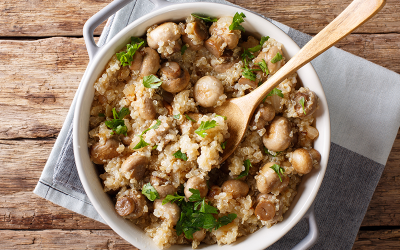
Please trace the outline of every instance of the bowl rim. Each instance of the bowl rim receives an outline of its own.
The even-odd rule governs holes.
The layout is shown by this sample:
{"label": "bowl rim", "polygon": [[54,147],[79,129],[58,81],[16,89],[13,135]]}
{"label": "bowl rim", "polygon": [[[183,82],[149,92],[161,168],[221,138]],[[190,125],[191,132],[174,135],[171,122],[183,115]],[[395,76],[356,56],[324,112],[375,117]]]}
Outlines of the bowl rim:
{"label": "bowl rim", "polygon": [[[194,8],[204,9],[213,7],[231,9],[235,11],[241,11],[245,13],[247,17],[260,18],[264,21],[272,25],[279,30],[273,32],[280,32],[282,36],[286,36],[290,41],[289,46],[299,51],[300,49],[297,44],[283,31],[268,20],[256,13],[247,10],[241,7],[218,3],[204,2],[193,2],[189,3],[181,3],[167,6],[144,15],[125,27],[100,49],[88,66],[87,70],[81,82],[82,87],[77,94],[77,100],[74,117],[73,144],[77,169],[83,186],[90,200],[97,211],[110,227],[122,237],[132,244],[141,249],[152,249],[155,244],[151,245],[143,238],[144,242],[123,230],[127,225],[120,225],[118,221],[114,221],[113,216],[106,212],[102,203],[97,197],[99,191],[104,192],[93,186],[90,180],[92,176],[88,176],[85,167],[85,160],[82,154],[88,154],[88,150],[80,131],[84,130],[87,137],[88,127],[88,123],[85,128],[81,121],[83,116],[82,109],[84,99],[87,94],[88,90],[94,84],[91,80],[97,65],[102,61],[105,54],[110,50],[118,47],[122,48],[120,44],[127,44],[127,34],[136,28],[146,22],[164,14],[169,14],[183,9]],[[299,211],[289,223],[290,225],[280,228],[280,236],[269,240],[267,245],[258,244],[256,245],[265,248],[279,240],[282,237],[301,220],[313,203],[320,187],[325,174],[329,155],[330,143],[330,125],[329,112],[325,95],[322,90],[322,94],[318,94],[320,102],[324,109],[322,114],[325,119],[328,133],[322,134],[324,141],[323,150],[320,150],[321,156],[325,156],[321,160],[321,167],[316,175],[311,193],[303,203]],[[315,70],[310,63],[302,67],[298,72],[307,67],[308,74],[317,79],[319,85],[322,89],[322,86]],[[228,245],[224,245],[222,248],[240,249],[242,240],[238,238],[239,243]],[[181,249],[185,247],[175,245],[169,249]],[[289,211],[293,210],[294,202],[290,206]],[[288,46],[288,42],[283,43],[286,50]],[[295,201],[299,199],[299,195],[296,195]],[[280,38],[275,40],[281,42]],[[126,220],[128,224],[132,224]],[[274,34],[273,38],[277,37]],[[96,75],[95,79],[99,78]],[[212,250],[212,247],[207,248]],[[280,224],[281,222],[273,226]]]}

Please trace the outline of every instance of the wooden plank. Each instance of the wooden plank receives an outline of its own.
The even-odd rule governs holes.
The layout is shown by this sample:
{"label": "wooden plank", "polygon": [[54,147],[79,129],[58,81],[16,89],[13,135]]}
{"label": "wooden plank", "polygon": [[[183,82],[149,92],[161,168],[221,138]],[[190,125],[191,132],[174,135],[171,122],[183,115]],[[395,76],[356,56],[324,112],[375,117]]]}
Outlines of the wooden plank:
{"label": "wooden plank", "polygon": [[[268,1],[248,0],[229,0],[233,3],[244,7],[248,9],[285,24],[293,28],[309,34],[316,34],[326,26],[352,2],[351,0],[299,0],[295,1],[287,0],[272,0]],[[354,33],[387,33],[400,31],[400,2],[397,0],[387,0],[385,6],[377,15],[357,29]]]}
{"label": "wooden plank", "polygon": [[[50,38],[31,41],[20,41],[4,40],[0,41],[0,77],[2,81],[0,88],[0,107],[4,112],[3,126],[0,127],[0,139],[25,138],[52,137],[57,136],[81,78],[88,63],[88,58],[83,39],[79,38],[62,38]],[[373,35],[367,34],[356,34],[349,37],[337,45],[341,48],[357,55],[400,73],[400,60],[399,45],[400,34]],[[20,58],[29,58],[29,60],[13,60],[17,54]]]}
{"label": "wooden plank", "polygon": [[370,230],[366,229],[366,230],[361,229],[358,234],[354,245],[353,246],[352,250],[365,250],[388,249],[400,249],[400,229],[388,230]]}
{"label": "wooden plank", "polygon": [[83,230],[106,229],[110,229],[107,225],[71,211],[50,202],[32,193],[31,189],[26,189],[29,190],[10,194],[0,194],[0,229],[2,230],[6,229],[21,230],[32,229],[36,230],[53,229],[73,230],[76,229]]}
{"label": "wooden plank", "polygon": [[33,231],[1,230],[0,232],[0,236],[2,244],[2,249],[66,249],[76,250],[85,249],[128,249],[135,250],[136,248],[131,245],[111,230],[53,230]]}
{"label": "wooden plank", "polygon": [[[7,37],[38,37],[61,36],[82,36],[82,31],[84,23],[92,16],[113,0],[61,0],[55,1],[51,0],[33,1],[24,1],[0,0],[0,7],[1,12],[0,19],[0,36]],[[105,23],[103,23],[94,32],[95,35],[100,35]]]}
{"label": "wooden plank", "polygon": [[[77,0],[60,0],[55,2],[50,0],[38,1],[19,1],[1,0],[0,31],[1,36],[7,37],[29,37],[70,36],[81,36],[83,26],[87,19],[111,2],[113,0],[87,0],[83,1]],[[244,7],[278,21],[306,33],[312,34],[316,34],[339,14],[344,10],[351,0],[337,0],[333,1],[327,0],[300,0],[296,1],[288,0],[271,1],[245,0],[230,0],[230,2]],[[386,6],[372,19],[357,30],[356,33],[387,33],[400,31],[400,3],[396,0],[387,0]],[[104,24],[95,30],[95,35],[100,35]]]}

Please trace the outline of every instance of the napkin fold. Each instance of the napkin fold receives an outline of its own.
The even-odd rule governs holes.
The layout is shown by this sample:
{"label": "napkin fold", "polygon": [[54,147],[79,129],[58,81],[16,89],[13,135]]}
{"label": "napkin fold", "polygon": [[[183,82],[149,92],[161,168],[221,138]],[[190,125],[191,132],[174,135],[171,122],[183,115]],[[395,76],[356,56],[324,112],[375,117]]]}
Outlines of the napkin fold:
{"label": "napkin fold", "polygon": [[[334,46],[311,62],[314,67],[322,83],[327,98],[331,121],[331,148],[327,171],[315,202],[315,212],[320,236],[313,249],[351,249],[375,189],[379,181],[397,133],[400,123],[400,75],[396,73],[339,49]],[[54,203],[101,222],[105,223],[93,207],[82,186],[75,165],[72,142],[72,122],[76,99],[75,97],[70,109],[34,192],[38,195]],[[99,45],[103,45],[128,24],[151,11],[154,6],[149,0],[136,0],[126,6],[109,19],[99,40]],[[282,238],[267,249],[291,249],[308,234],[308,223],[303,219]],[[266,18],[286,33],[302,48],[312,37],[275,21]],[[234,5],[222,0],[206,1]],[[172,2],[195,2],[193,1],[175,0]]]}

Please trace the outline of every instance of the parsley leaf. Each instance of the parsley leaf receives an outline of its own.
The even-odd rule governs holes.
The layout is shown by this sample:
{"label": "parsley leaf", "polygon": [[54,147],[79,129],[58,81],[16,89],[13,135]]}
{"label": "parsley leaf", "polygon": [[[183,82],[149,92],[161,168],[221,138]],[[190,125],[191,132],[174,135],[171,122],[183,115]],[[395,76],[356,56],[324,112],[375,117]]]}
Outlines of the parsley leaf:
{"label": "parsley leaf", "polygon": [[176,114],[178,115],[174,115],[173,118],[179,120],[180,118],[180,114]]}
{"label": "parsley leaf", "polygon": [[187,49],[188,47],[186,44],[182,46],[181,51],[181,55],[183,55]]}
{"label": "parsley leaf", "polygon": [[149,183],[148,183],[144,185],[142,189],[142,194],[144,194],[150,201],[154,201],[155,199],[159,199],[160,197],[158,193],[154,187]]}
{"label": "parsley leaf", "polygon": [[282,56],[278,51],[277,54],[273,57],[271,61],[272,63],[276,63],[282,60]]}
{"label": "parsley leaf", "polygon": [[193,119],[189,116],[186,114],[185,113],[185,117],[189,120],[193,122],[197,122],[197,121]]}
{"label": "parsley leaf", "polygon": [[160,85],[161,87],[162,82],[159,78],[153,75],[151,75],[143,77],[143,84],[146,88],[150,88],[157,89]]}
{"label": "parsley leaf", "polygon": [[175,193],[175,195],[167,195],[162,202],[162,205],[164,205],[168,203],[169,202],[173,203],[177,201],[179,202],[185,199],[185,196],[182,196]]}
{"label": "parsley leaf", "polygon": [[196,18],[200,19],[206,22],[217,22],[218,20],[217,18],[205,17],[195,14],[192,13],[191,15]]}
{"label": "parsley leaf", "polygon": [[275,155],[271,154],[269,150],[264,146],[264,151],[265,153],[274,157],[278,156],[281,152],[277,151],[279,152],[275,152],[276,154]]}
{"label": "parsley leaf", "polygon": [[187,161],[187,156],[186,154],[181,152],[181,150],[179,150],[173,154],[174,157],[178,159],[183,159],[181,160]]}
{"label": "parsley leaf", "polygon": [[243,61],[244,61],[246,67],[247,63],[248,58],[249,59],[253,59],[255,57],[248,49],[244,49],[244,51],[241,56]]}
{"label": "parsley leaf", "polygon": [[267,75],[269,74],[269,70],[267,64],[263,58],[262,61],[261,61],[257,64],[263,72]]}
{"label": "parsley leaf", "polygon": [[269,168],[273,169],[273,170],[277,173],[281,182],[282,182],[281,175],[281,173],[284,177],[286,175],[282,174],[286,171],[281,167],[280,166],[280,165],[275,164]]}
{"label": "parsley leaf", "polygon": [[232,24],[229,26],[229,30],[238,30],[245,31],[244,27],[240,25],[243,21],[244,22],[245,14],[236,12],[233,18]]}
{"label": "parsley leaf", "polygon": [[103,113],[99,113],[98,116],[101,117],[105,117],[105,114]]}
{"label": "parsley leaf", "polygon": [[152,150],[153,150],[157,149],[158,145],[154,145],[152,148]]}
{"label": "parsley leaf", "polygon": [[242,75],[244,75],[242,76],[252,81],[255,81],[256,79],[256,74],[252,72],[256,71],[260,71],[262,69],[249,69],[247,65],[244,66],[246,67],[241,69],[243,69]]}
{"label": "parsley leaf", "polygon": [[221,148],[224,149],[226,148],[226,145],[227,141],[221,143]]}
{"label": "parsley leaf", "polygon": [[127,51],[125,52],[116,53],[117,58],[121,63],[122,66],[125,66],[130,65],[133,60],[133,57],[136,52],[142,45],[144,46],[145,41],[142,39],[134,37],[131,37],[131,43],[129,44],[127,44]]}
{"label": "parsley leaf", "polygon": [[111,120],[105,121],[105,125],[112,130],[111,134],[115,134],[113,133],[120,134],[125,134],[123,135],[127,136],[127,128],[124,122],[123,118],[128,114],[129,114],[129,109],[125,107],[124,107],[119,111],[121,112],[117,112],[115,108],[112,109],[113,117],[113,119]]}
{"label": "parsley leaf", "polygon": [[268,36],[265,37],[263,36],[260,41],[260,44],[248,49],[248,50],[252,52],[256,52],[262,49],[262,47],[266,40],[267,41],[270,37]]}
{"label": "parsley leaf", "polygon": [[210,121],[205,121],[207,122],[202,121],[198,129],[195,130],[195,133],[204,138],[208,134],[205,131],[212,128],[216,127],[218,125],[216,121],[214,120]]}
{"label": "parsley leaf", "polygon": [[305,101],[304,97],[301,97],[299,101],[299,102],[301,105],[302,106],[304,115],[306,115],[305,106],[304,105]]}
{"label": "parsley leaf", "polygon": [[201,197],[200,192],[199,190],[191,188],[189,188],[189,190],[192,194],[189,198],[188,200],[191,202],[194,202],[204,200]]}
{"label": "parsley leaf", "polygon": [[221,117],[225,119],[223,120],[227,120],[227,117],[226,116],[216,115],[216,117]]}
{"label": "parsley leaf", "polygon": [[282,92],[282,91],[276,88],[274,88],[267,96],[277,95],[282,98],[284,98],[284,96]]}
{"label": "parsley leaf", "polygon": [[239,179],[241,178],[248,175],[249,174],[249,170],[251,166],[252,168],[252,165],[250,161],[248,160],[250,159],[246,159],[244,162],[245,170],[241,172],[239,176],[235,179]]}
{"label": "parsley leaf", "polygon": [[135,145],[133,149],[135,150],[138,149],[145,147],[149,145],[151,145],[145,141],[144,142],[143,136],[145,133],[152,129],[156,129],[160,126],[161,122],[161,121],[157,119],[156,124],[145,130],[139,135],[140,139],[139,143]]}
{"label": "parsley leaf", "polygon": [[229,214],[229,215],[218,218],[217,225],[215,226],[215,230],[219,229],[219,228],[228,224],[232,222],[237,216],[238,215],[231,213],[233,214]]}

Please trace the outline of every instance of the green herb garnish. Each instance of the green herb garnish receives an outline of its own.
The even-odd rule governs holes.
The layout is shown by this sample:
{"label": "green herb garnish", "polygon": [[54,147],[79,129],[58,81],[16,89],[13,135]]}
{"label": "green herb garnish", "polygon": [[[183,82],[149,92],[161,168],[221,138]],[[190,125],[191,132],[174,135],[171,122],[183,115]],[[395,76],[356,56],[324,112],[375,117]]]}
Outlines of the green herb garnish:
{"label": "green herb garnish", "polygon": [[178,159],[183,159],[181,160],[187,161],[187,156],[186,154],[181,152],[181,150],[179,150],[173,154],[174,157]]}
{"label": "green herb garnish", "polygon": [[225,120],[227,120],[227,117],[226,116],[216,115],[216,117],[221,117]]}
{"label": "green herb garnish", "polygon": [[282,91],[276,88],[274,88],[267,96],[277,95],[282,98],[284,98],[284,96],[282,92]]}
{"label": "green herb garnish", "polygon": [[244,162],[245,170],[242,171],[236,179],[240,179],[241,178],[248,175],[250,167],[252,167],[252,164],[251,163],[247,158]]}
{"label": "green herb garnish", "polygon": [[173,118],[179,120],[180,118],[180,114],[176,114],[178,115],[174,115]]}
{"label": "green herb garnish", "polygon": [[264,151],[265,153],[274,157],[278,156],[281,152],[278,151],[278,153],[277,151],[275,155],[274,155],[270,153],[268,149],[264,146]]}
{"label": "green herb garnish", "polygon": [[265,37],[263,36],[260,41],[260,44],[254,47],[247,49],[252,52],[256,52],[262,49],[262,47],[266,40],[267,41],[270,37],[268,36]]}
{"label": "green herb garnish", "polygon": [[281,182],[282,182],[281,175],[281,173],[284,177],[286,175],[282,174],[286,171],[281,167],[280,166],[280,165],[275,164],[269,168],[273,169],[273,170],[277,173]]}
{"label": "green herb garnish", "polygon": [[185,114],[185,117],[189,120],[193,122],[196,122],[196,120],[192,119],[189,115]]}
{"label": "green herb garnish", "polygon": [[282,56],[278,51],[277,54],[272,58],[271,63],[277,63],[277,62],[282,60]]}
{"label": "green herb garnish", "polygon": [[159,78],[153,75],[151,75],[143,77],[143,85],[147,88],[157,89],[160,85],[161,87],[162,82]]}
{"label": "green herb garnish", "polygon": [[112,130],[111,134],[115,134],[113,133],[120,134],[125,134],[123,135],[127,136],[127,128],[124,122],[123,118],[130,113],[129,109],[125,107],[123,107],[118,113],[115,109],[115,108],[112,109],[113,117],[113,119],[111,120],[105,121],[105,125]]}
{"label": "green herb garnish", "polygon": [[152,150],[153,150],[157,149],[158,145],[154,145],[152,148]]}
{"label": "green herb garnish", "polygon": [[176,226],[176,231],[177,235],[181,235],[183,233],[187,239],[192,239],[195,232],[199,231],[203,228],[209,231],[217,229],[232,222],[237,216],[236,214],[231,214],[215,219],[213,214],[218,214],[218,209],[206,203],[205,198],[201,198],[199,190],[195,189],[189,189],[192,194],[186,202],[185,197],[177,194],[173,195],[169,195],[164,199],[162,203],[163,205],[169,202],[176,202],[181,209],[180,218]]}
{"label": "green herb garnish", "polygon": [[269,74],[269,72],[267,64],[263,58],[262,61],[261,61],[257,64],[263,72],[267,75]]}
{"label": "green herb garnish", "polygon": [[135,150],[138,149],[145,147],[149,145],[150,145],[150,144],[144,141],[143,136],[145,133],[152,129],[156,129],[160,126],[161,122],[161,121],[157,119],[156,124],[145,130],[139,135],[140,139],[139,143],[135,145],[133,149]]}
{"label": "green herb garnish", "polygon": [[238,30],[245,31],[244,27],[240,25],[243,21],[244,22],[245,14],[236,12],[233,18],[232,24],[229,26],[229,30]]}
{"label": "green herb garnish", "polygon": [[200,19],[206,22],[217,22],[218,20],[217,18],[205,17],[195,14],[192,13],[191,15],[196,18]]}
{"label": "green herb garnish", "polygon": [[182,46],[181,51],[181,55],[183,55],[187,49],[188,47],[186,44]]}
{"label": "green herb garnish", "polygon": [[306,115],[305,107],[304,102],[305,104],[305,100],[304,97],[301,97],[299,101],[299,102],[301,105],[302,106],[304,115]]}
{"label": "green herb garnish", "polygon": [[221,143],[221,148],[224,149],[226,148],[226,145],[227,141]]}
{"label": "green herb garnish", "polygon": [[136,52],[143,44],[143,47],[145,42],[143,39],[135,37],[131,37],[131,43],[126,45],[127,47],[127,51],[125,52],[116,53],[117,58],[121,63],[122,66],[125,66],[130,65],[133,60],[133,57]]}
{"label": "green herb garnish", "polygon": [[154,201],[155,199],[159,199],[160,197],[158,193],[154,187],[149,183],[148,183],[144,185],[142,189],[142,194],[144,194],[150,201]]}
{"label": "green herb garnish", "polygon": [[243,61],[246,67],[248,64],[248,60],[253,59],[255,57],[248,49],[244,49],[244,51],[241,56]]}
{"label": "green herb garnish", "polygon": [[214,120],[210,121],[205,121],[207,122],[202,121],[198,129],[195,130],[195,133],[204,138],[208,134],[205,131],[212,128],[216,127],[218,125],[216,121]]}
{"label": "green herb garnish", "polygon": [[255,81],[256,79],[256,74],[252,72],[256,71],[260,71],[262,69],[249,69],[247,65],[244,66],[246,67],[241,69],[243,69],[242,75],[244,75],[242,76],[252,81]]}

